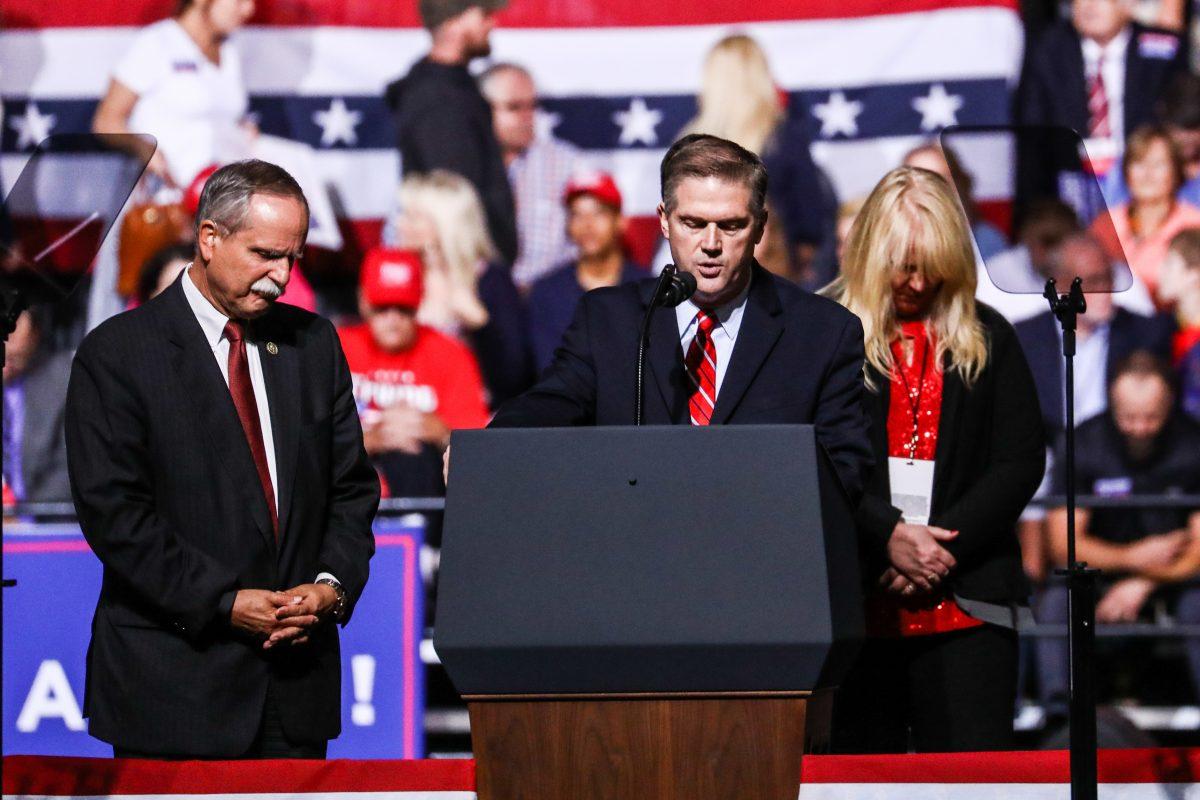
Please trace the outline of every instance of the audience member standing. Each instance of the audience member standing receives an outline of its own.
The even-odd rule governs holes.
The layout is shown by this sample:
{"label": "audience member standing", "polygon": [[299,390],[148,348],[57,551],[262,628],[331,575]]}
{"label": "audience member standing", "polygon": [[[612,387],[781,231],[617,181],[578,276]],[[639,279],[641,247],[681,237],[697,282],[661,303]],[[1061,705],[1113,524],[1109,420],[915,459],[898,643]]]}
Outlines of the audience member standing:
{"label": "audience member standing", "polygon": [[1113,260],[1126,260],[1134,274],[1147,286],[1152,295],[1156,297],[1160,269],[1172,236],[1186,228],[1200,226],[1200,208],[1178,199],[1177,194],[1185,179],[1182,156],[1165,128],[1147,126],[1136,131],[1130,136],[1122,168],[1130,193],[1130,201],[1112,209],[1108,218],[1101,216],[1092,224],[1092,230]]}
{"label": "audience member standing", "polygon": [[433,37],[430,51],[412,67],[406,76],[388,85],[384,99],[394,114],[403,175],[423,174],[439,168],[461,175],[476,188],[484,205],[490,237],[503,258],[505,270],[517,259],[518,245],[513,197],[500,148],[493,130],[492,111],[467,67],[471,60],[491,54],[489,36],[495,24],[494,13],[505,6],[508,0],[419,0],[419,9],[423,24]]}
{"label": "audience member standing", "polygon": [[519,252],[512,268],[513,281],[524,290],[573,255],[573,250],[565,232],[566,216],[561,200],[570,177],[582,168],[581,154],[575,146],[549,135],[538,138],[536,120],[538,101],[535,83],[527,70],[515,64],[503,63],[492,66],[479,77],[479,86],[492,107],[494,128],[511,184],[515,202]]}
{"label": "audience member standing", "polygon": [[866,353],[865,400],[875,464],[856,512],[867,591],[867,643],[834,699],[834,747],[845,752],[907,752],[910,738],[917,752],[982,751],[1010,748],[1017,675],[1017,621],[1028,616],[1028,591],[1014,526],[1044,473],[1044,437],[1033,380],[1011,326],[996,312],[975,302],[975,259],[965,218],[949,184],[929,171],[904,166],[889,173],[869,196],[850,233],[841,277],[829,291],[863,321]]}
{"label": "audience member standing", "polygon": [[550,364],[583,294],[592,289],[635,281],[648,275],[625,257],[622,244],[625,222],[622,212],[622,197],[611,175],[593,172],[577,175],[567,186],[562,200],[567,212],[567,231],[580,254],[576,260],[563,264],[534,284],[529,296],[530,337],[535,367],[539,373]]}
{"label": "audience member standing", "polygon": [[524,390],[533,380],[523,303],[508,272],[498,259],[487,230],[483,208],[473,187],[464,177],[440,169],[426,175],[409,176],[402,184],[399,195],[400,211],[396,224],[398,245],[421,251],[425,265],[424,294],[417,321],[469,342],[478,358],[493,407]]}
{"label": "audience member standing", "polygon": [[[1115,305],[1112,296],[1114,266],[1099,243],[1090,234],[1078,233],[1066,238],[1054,255],[1052,273],[1060,287],[1067,287],[1074,277],[1082,277],[1088,308],[1078,319],[1077,348],[1075,359],[1075,420],[1082,422],[1107,409],[1107,386],[1116,364],[1136,350],[1147,350],[1163,358],[1169,357],[1174,326],[1169,318],[1161,315],[1150,317],[1132,313]],[[1064,368],[1059,323],[1048,310],[1016,325],[1016,331],[1034,376],[1046,429],[1052,443],[1062,431],[1065,424]]]}
{"label": "audience member standing", "polygon": [[1132,4],[1126,0],[1072,0],[1071,18],[1047,30],[1032,49],[1025,67],[1019,101],[1019,119],[1026,124],[1059,125],[1074,129],[1089,140],[1089,154],[1096,156],[1105,147],[1113,157],[1117,155],[1126,136],[1140,126],[1153,122],[1155,104],[1173,77],[1186,69],[1184,48],[1177,34],[1144,26],[1132,20]]}
{"label": "audience member standing", "polygon": [[[1075,130],[1088,141],[1088,155],[1105,171],[1117,158],[1128,134],[1153,120],[1156,102],[1174,76],[1186,70],[1185,50],[1177,34],[1132,22],[1132,3],[1127,0],[1071,0],[1071,18],[1046,30],[1032,47],[1026,59],[1017,102],[1017,121],[1032,125],[1057,125]],[[1045,193],[1056,170],[1027,145],[1019,153],[1018,201],[1027,202]]]}
{"label": "audience member standing", "polygon": [[182,0],[174,17],[150,25],[135,36],[130,48],[116,64],[107,92],[93,116],[93,130],[98,133],[148,133],[157,138],[158,148],[149,166],[150,172],[180,188],[186,188],[199,173],[211,165],[245,156],[246,144],[245,124],[248,101],[239,55],[229,38],[252,16],[255,0]]}
{"label": "audience member standing", "polygon": [[817,248],[832,235],[838,200],[822,190],[822,183],[810,153],[810,142],[805,129],[805,113],[788,114],[786,97],[773,79],[766,56],[755,40],[742,33],[723,38],[709,52],[705,60],[697,116],[686,125],[680,135],[704,133],[730,140],[761,156],[769,172],[768,203],[773,218],[781,222],[792,260],[803,266],[809,265]]}
{"label": "audience member standing", "polygon": [[453,429],[484,427],[488,419],[483,385],[476,360],[467,346],[416,321],[416,315],[422,299],[422,264],[416,252],[378,248],[368,253],[360,271],[359,310],[364,323],[337,329],[352,376],[355,398],[363,424],[364,446],[382,476],[385,494],[392,496],[434,496],[442,494],[441,457]]}
{"label": "audience member standing", "polygon": [[[147,170],[166,186],[185,190],[199,174],[212,165],[240,159],[249,156],[251,123],[247,122],[248,96],[243,80],[240,56],[230,39],[254,13],[254,0],[179,0],[175,16],[142,28],[115,66],[107,91],[93,115],[92,128],[95,133],[148,133],[157,139],[157,149]],[[116,236],[110,236],[97,257],[88,296],[87,330],[124,309],[125,300],[117,294],[118,261]]]}
{"label": "audience member standing", "polygon": [[52,351],[42,346],[40,321],[33,312],[25,311],[19,316],[7,342],[6,359],[3,368],[3,471],[6,498],[19,502],[69,502],[71,497],[67,468],[64,419],[66,394],[73,353],[66,351]]}
{"label": "audience member standing", "polygon": [[[1109,412],[1080,425],[1075,436],[1075,488],[1078,493],[1114,497],[1161,494],[1195,494],[1200,492],[1200,425],[1176,409],[1170,371],[1164,361],[1140,351],[1118,365],[1113,374]],[[1104,571],[1095,615],[1100,622],[1134,622],[1152,594],[1172,584],[1176,584],[1175,609],[1177,621],[1186,625],[1200,624],[1200,588],[1192,581],[1200,572],[1200,510],[1191,507],[1076,509],[1076,558]],[[1068,665],[1066,639],[1039,639],[1039,668],[1044,704],[1052,714],[1066,714]],[[1060,580],[1047,587],[1038,609],[1040,623],[1065,623],[1068,618],[1068,591]],[[1065,507],[1050,510],[1048,525],[1051,551],[1058,566],[1065,566],[1067,514]],[[1184,641],[1194,690],[1200,697],[1200,640],[1188,637]],[[1062,440],[1055,459],[1054,494],[1061,495],[1067,490]]]}

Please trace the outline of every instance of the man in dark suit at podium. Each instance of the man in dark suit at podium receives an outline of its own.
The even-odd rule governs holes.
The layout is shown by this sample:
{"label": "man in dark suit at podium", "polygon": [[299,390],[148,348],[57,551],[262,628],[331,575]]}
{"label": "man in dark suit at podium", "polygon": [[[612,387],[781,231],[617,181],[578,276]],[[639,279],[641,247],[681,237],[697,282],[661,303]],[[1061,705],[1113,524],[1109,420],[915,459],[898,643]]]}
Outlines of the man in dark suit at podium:
{"label": "man in dark suit at podium", "polygon": [[[644,421],[648,424],[812,424],[850,496],[858,496],[871,457],[862,405],[863,330],[857,317],[837,304],[807,292],[767,272],[753,257],[754,248],[764,234],[767,173],[759,157],[732,142],[696,133],[680,140],[667,152],[661,166],[662,202],[659,207],[660,224],[678,269],[696,277],[696,294],[675,308],[661,307],[652,311],[644,393]],[[535,387],[499,407],[490,427],[594,425],[630,425],[634,423],[638,338],[655,289],[654,279],[589,292],[581,302],[550,367]]]}

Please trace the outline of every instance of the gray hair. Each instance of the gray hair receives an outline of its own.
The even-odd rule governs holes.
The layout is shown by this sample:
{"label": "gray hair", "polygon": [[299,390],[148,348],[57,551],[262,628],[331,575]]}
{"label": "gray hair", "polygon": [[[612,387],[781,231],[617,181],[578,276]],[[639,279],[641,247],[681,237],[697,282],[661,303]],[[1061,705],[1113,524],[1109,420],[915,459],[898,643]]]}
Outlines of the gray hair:
{"label": "gray hair", "polygon": [[309,214],[309,207],[300,185],[286,170],[274,164],[256,159],[248,159],[227,165],[214,172],[205,183],[200,198],[195,220],[195,228],[197,236],[203,221],[211,221],[226,233],[234,233],[243,228],[253,194],[264,194],[295,199],[304,207],[306,218]]}
{"label": "gray hair", "polygon": [[490,66],[478,75],[477,82],[482,93],[491,101],[489,86],[494,78],[505,73],[514,73],[523,76],[533,83],[533,77],[529,70],[522,66],[513,62],[497,62]]}

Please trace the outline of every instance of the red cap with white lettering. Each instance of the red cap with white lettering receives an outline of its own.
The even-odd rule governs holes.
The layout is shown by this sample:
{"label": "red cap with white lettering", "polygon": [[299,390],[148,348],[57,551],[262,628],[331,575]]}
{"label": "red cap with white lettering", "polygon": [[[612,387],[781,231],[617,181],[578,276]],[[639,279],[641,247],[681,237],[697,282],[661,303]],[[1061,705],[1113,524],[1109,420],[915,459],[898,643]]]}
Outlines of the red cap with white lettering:
{"label": "red cap with white lettering", "polygon": [[364,298],[369,305],[376,307],[398,306],[415,310],[420,305],[423,289],[422,278],[423,264],[420,253],[414,250],[377,247],[368,251],[361,266],[360,283]]}
{"label": "red cap with white lettering", "polygon": [[576,197],[587,194],[594,197],[601,202],[620,212],[622,207],[622,196],[612,176],[605,172],[594,170],[585,170],[576,173],[570,179],[564,191],[564,204],[569,205]]}

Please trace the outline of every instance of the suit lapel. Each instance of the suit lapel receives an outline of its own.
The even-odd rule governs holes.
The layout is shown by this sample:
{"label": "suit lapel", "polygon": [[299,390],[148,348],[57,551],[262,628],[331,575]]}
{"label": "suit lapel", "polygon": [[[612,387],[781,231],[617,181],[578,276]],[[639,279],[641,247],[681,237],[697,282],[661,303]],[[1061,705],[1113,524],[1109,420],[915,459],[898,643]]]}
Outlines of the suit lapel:
{"label": "suit lapel", "polygon": [[[662,400],[667,413],[668,422],[681,422],[685,414],[688,393],[687,380],[684,366],[675,308],[657,308],[653,313],[650,329],[650,337],[646,358],[647,370]],[[652,297],[654,286],[653,282],[647,282],[642,290],[644,306],[648,305]],[[644,421],[648,421],[648,415],[644,415]]]}
{"label": "suit lapel", "polygon": [[779,318],[782,309],[770,275],[755,262],[752,268],[751,284],[737,338],[717,399],[711,424],[724,424],[734,411],[783,332],[784,326]]}
{"label": "suit lapel", "polygon": [[255,330],[255,341],[258,346],[270,411],[271,424],[276,460],[278,517],[280,538],[286,533],[295,481],[300,421],[300,374],[299,357],[294,332],[285,331],[269,319]]}
{"label": "suit lapel", "polygon": [[265,500],[251,452],[226,383],[201,328],[184,295],[181,280],[188,278],[186,270],[177,281],[163,293],[163,302],[156,306],[168,339],[177,348],[171,362],[182,383],[189,407],[201,435],[207,438],[209,445],[249,509],[260,532],[270,545],[274,547],[274,536]]}
{"label": "suit lapel", "polygon": [[890,473],[888,464],[889,448],[887,425],[891,396],[891,382],[872,367],[868,367],[875,387],[874,391],[864,388],[864,402],[869,418],[869,433],[872,450],[876,458],[875,474],[880,476],[881,484],[886,490],[890,485]]}

